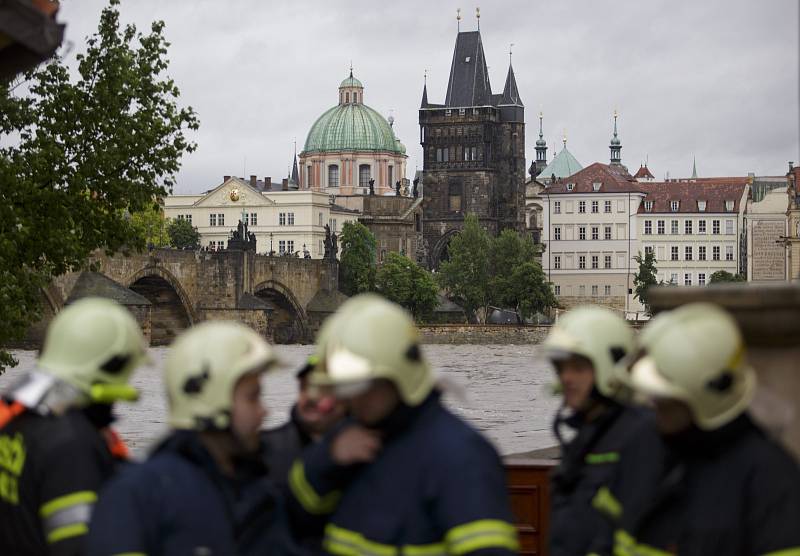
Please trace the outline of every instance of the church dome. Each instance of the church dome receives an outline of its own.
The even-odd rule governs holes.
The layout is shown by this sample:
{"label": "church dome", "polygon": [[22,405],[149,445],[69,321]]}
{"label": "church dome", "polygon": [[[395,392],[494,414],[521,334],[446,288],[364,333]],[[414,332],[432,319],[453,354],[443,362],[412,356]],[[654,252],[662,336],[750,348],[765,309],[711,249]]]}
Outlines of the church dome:
{"label": "church dome", "polygon": [[357,79],[351,73],[350,76],[343,80],[340,85],[340,88],[353,87],[363,88],[362,83]]}

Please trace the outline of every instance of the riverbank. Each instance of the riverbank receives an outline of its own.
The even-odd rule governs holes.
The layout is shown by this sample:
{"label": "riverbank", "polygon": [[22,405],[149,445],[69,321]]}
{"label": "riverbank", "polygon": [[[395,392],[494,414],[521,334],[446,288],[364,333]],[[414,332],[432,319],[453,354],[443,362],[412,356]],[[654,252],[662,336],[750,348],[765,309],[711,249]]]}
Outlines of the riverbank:
{"label": "riverbank", "polygon": [[439,325],[423,325],[419,326],[423,344],[476,345],[535,345],[541,343],[550,331],[551,325],[504,325],[482,324],[441,324]]}

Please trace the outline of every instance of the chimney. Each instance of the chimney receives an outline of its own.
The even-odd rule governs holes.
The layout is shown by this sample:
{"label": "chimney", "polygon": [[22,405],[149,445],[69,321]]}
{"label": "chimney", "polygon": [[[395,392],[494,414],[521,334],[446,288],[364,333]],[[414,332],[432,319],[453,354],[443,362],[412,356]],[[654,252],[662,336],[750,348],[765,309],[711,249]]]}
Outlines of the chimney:
{"label": "chimney", "polygon": [[271,177],[265,177],[264,180],[264,184],[265,188],[267,191],[271,190],[272,182]]}
{"label": "chimney", "polygon": [[284,178],[282,181],[282,191],[288,191],[288,178]]}
{"label": "chimney", "polygon": [[250,183],[251,187],[255,188],[257,184],[257,176],[255,175],[250,175]]}
{"label": "chimney", "polygon": [[229,180],[231,176],[229,175],[225,175],[223,179],[223,183],[228,181]]}

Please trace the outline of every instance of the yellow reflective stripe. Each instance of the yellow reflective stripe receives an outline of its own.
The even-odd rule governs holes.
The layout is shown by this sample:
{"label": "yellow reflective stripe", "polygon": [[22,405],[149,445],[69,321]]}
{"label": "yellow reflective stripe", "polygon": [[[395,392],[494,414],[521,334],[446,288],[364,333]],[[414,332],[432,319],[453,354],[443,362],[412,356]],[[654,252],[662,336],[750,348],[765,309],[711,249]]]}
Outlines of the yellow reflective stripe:
{"label": "yellow reflective stripe", "polygon": [[341,496],[340,491],[334,491],[324,496],[319,495],[308,482],[305,476],[304,467],[301,460],[297,459],[293,464],[289,475],[289,484],[292,492],[306,511],[313,514],[320,514],[331,513],[336,507]]}
{"label": "yellow reflective stripe", "polygon": [[47,534],[46,540],[50,545],[60,541],[77,536],[88,534],[88,526],[84,523],[77,523],[58,528]]}
{"label": "yellow reflective stripe", "polygon": [[592,506],[600,512],[616,520],[620,518],[623,512],[622,504],[617,500],[606,486],[599,488],[592,500]]}
{"label": "yellow reflective stripe", "polygon": [[672,553],[665,551],[643,544],[638,544],[635,539],[625,530],[620,529],[615,532],[614,539],[615,539],[614,556],[672,556]]}
{"label": "yellow reflective stripe", "polygon": [[324,546],[329,552],[343,556],[358,555],[381,556],[395,556],[398,550],[393,546],[375,542],[366,539],[362,534],[338,527],[332,524],[328,524],[325,529],[325,535]]}
{"label": "yellow reflective stripe", "polygon": [[422,545],[404,545],[402,548],[402,553],[409,556],[431,556],[444,555],[446,554],[445,545],[442,543],[432,543],[434,544]]}
{"label": "yellow reflective stripe", "polygon": [[477,550],[494,547],[506,548],[512,551],[517,551],[519,547],[516,528],[507,522],[500,520],[485,519],[475,521],[460,525],[449,530],[445,537],[448,553],[455,554],[463,554]]}
{"label": "yellow reflective stripe", "polygon": [[590,453],[585,456],[585,462],[591,465],[598,464],[611,463],[615,463],[620,460],[620,456],[618,452],[607,452],[605,453]]}
{"label": "yellow reflective stripe", "polygon": [[793,548],[788,548],[763,554],[762,556],[800,556],[800,547],[791,547]]}
{"label": "yellow reflective stripe", "polygon": [[41,506],[39,512],[41,517],[46,518],[58,511],[78,504],[94,503],[97,499],[96,493],[92,491],[79,491],[53,499]]}

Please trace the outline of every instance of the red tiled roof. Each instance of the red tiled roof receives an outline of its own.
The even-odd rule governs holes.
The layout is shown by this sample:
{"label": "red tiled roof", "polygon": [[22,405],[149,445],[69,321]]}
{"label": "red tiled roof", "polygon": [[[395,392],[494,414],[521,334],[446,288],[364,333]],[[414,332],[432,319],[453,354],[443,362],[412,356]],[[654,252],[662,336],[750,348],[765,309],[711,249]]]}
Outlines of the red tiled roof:
{"label": "red tiled roof", "polygon": [[[599,163],[594,163],[566,178],[560,179],[555,183],[550,184],[545,193],[554,194],[587,193],[611,193],[640,191],[640,186],[629,173],[620,167]],[[598,191],[594,190],[593,183],[600,183],[601,185]],[[567,189],[567,184],[575,184],[571,191]]]}
{"label": "red tiled roof", "polygon": [[[692,182],[661,182],[639,183],[640,189],[646,193],[646,197],[639,207],[638,213],[673,213],[670,206],[672,201],[680,201],[678,213],[699,213],[698,201],[706,201],[705,213],[738,213],[741,201],[747,182],[747,178],[732,177],[734,178],[706,178]],[[725,201],[734,201],[733,211],[725,211]],[[652,210],[646,212],[645,205],[649,200],[653,202]]]}
{"label": "red tiled roof", "polygon": [[650,178],[654,178],[653,174],[649,171],[649,169],[645,166],[640,165],[640,169],[638,170],[634,176],[635,179]]}

